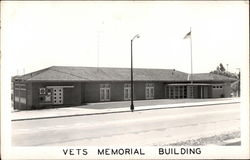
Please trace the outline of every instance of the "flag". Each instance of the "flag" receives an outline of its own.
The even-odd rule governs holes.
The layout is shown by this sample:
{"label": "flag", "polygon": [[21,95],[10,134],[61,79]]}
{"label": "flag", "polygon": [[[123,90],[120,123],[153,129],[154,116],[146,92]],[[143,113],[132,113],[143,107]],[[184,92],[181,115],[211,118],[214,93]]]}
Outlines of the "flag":
{"label": "flag", "polygon": [[189,38],[191,35],[191,31],[187,33],[184,38],[185,39]]}

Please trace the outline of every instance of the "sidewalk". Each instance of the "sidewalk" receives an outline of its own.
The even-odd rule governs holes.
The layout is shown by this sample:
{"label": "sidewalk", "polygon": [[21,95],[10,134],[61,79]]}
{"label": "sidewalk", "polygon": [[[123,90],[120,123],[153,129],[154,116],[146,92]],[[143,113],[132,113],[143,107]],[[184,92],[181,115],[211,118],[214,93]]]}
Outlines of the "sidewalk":
{"label": "sidewalk", "polygon": [[[31,120],[40,119],[53,118],[57,118],[75,116],[82,116],[89,115],[106,114],[115,113],[130,112],[130,101],[122,101],[118,102],[95,103],[85,105],[70,107],[60,108],[44,109],[40,110],[18,111],[12,111],[11,116],[12,121]],[[239,103],[241,99],[237,98],[219,98],[217,99],[185,99],[165,100],[167,99],[161,100],[150,100],[136,101],[134,102],[135,106],[135,110],[133,111],[138,111],[158,109],[176,108],[189,107],[209,105],[223,104],[234,103]]]}

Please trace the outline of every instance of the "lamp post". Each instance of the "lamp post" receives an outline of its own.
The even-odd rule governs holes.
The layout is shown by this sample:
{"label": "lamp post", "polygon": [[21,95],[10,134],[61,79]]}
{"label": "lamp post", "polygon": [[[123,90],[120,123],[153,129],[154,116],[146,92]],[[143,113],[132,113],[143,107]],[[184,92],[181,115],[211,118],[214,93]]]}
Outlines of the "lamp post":
{"label": "lamp post", "polygon": [[135,35],[131,40],[131,104],[130,109],[133,113],[134,109],[133,98],[133,91],[134,90],[133,83],[133,41],[135,38],[139,38],[140,37],[139,34]]}

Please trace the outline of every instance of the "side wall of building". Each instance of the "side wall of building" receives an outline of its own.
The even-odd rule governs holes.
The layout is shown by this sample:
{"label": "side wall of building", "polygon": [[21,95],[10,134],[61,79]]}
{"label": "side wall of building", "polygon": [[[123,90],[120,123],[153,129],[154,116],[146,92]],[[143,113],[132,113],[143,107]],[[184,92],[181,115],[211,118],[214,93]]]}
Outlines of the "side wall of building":
{"label": "side wall of building", "polygon": [[[14,109],[17,109],[22,110],[27,109],[28,102],[29,104],[31,100],[26,98],[29,97],[31,93],[30,90],[30,85],[28,84],[24,81],[13,81],[13,97]],[[28,97],[27,95],[28,93]]]}
{"label": "side wall of building", "polygon": [[231,83],[225,83],[223,87],[225,97],[231,97],[232,95],[231,94],[233,93],[233,89],[231,87]]}

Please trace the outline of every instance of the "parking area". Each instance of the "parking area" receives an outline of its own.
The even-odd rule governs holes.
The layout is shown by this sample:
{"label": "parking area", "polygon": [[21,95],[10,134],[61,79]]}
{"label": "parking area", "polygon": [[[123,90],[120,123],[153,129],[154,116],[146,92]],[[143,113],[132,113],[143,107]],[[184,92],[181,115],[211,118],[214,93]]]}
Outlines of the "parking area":
{"label": "parking area", "polygon": [[[12,110],[11,117],[12,121],[22,120],[35,119],[53,118],[57,117],[78,116],[89,115],[102,114],[106,114],[126,112],[130,112],[130,101],[122,101],[118,102],[92,103],[86,105],[66,107],[60,108],[52,108],[36,110],[24,110],[20,111],[16,110]],[[153,100],[134,101],[135,111],[151,110],[158,109],[174,108],[183,107],[190,107],[207,105],[211,105],[229,103],[239,103],[241,99],[237,98],[220,98],[216,99],[177,99],[173,100],[169,99]]]}
{"label": "parking area", "polygon": [[[164,99],[146,100],[142,100],[134,101],[134,105],[135,107],[144,106],[160,105],[169,104],[189,103],[198,102],[203,102],[216,101],[231,100],[236,98],[210,98],[208,99]],[[95,109],[104,109],[121,108],[125,108],[130,106],[131,102],[132,101],[119,101],[115,102],[109,102],[93,103],[85,104],[87,105],[75,106],[78,108]]]}

